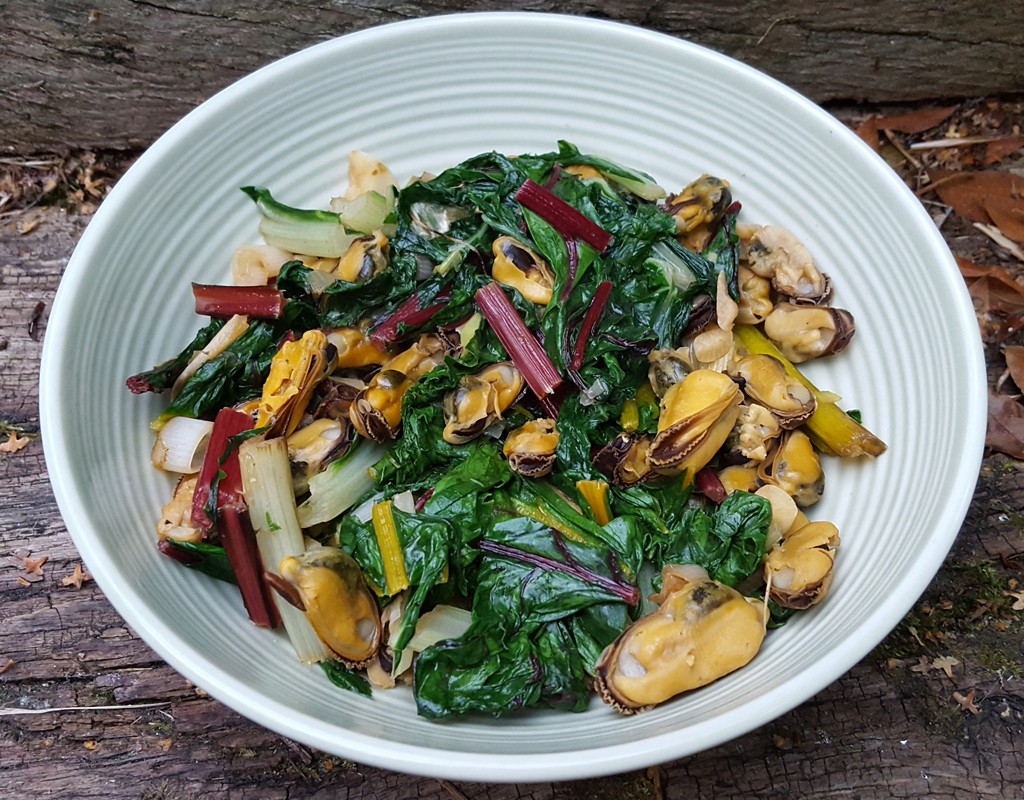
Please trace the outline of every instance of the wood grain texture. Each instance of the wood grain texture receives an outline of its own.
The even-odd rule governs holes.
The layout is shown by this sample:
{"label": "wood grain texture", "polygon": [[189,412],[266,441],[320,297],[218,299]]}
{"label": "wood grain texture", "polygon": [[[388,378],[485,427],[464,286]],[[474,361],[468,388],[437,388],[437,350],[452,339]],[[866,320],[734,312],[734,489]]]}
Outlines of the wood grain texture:
{"label": "wood grain texture", "polygon": [[631,0],[530,0],[508,3],[485,0],[426,0],[417,3],[377,0],[107,0],[0,0],[0,153],[63,152],[70,148],[119,149],[145,146],[205,98],[258,67],[301,48],[358,29],[409,18],[460,11],[521,10],[585,15],[640,25],[700,43],[761,69],[820,102],[835,100],[898,102],[930,98],[956,98],[1024,91],[1024,3],[993,0],[868,0],[861,2],[822,0],[722,0],[679,3]]}
{"label": "wood grain texture", "polygon": [[[123,622],[94,584],[63,585],[79,560],[56,509],[39,440],[0,460],[0,668],[13,661],[0,676],[0,709],[25,711],[59,708],[79,710],[0,716],[0,797],[137,798],[172,800],[267,800],[309,798],[340,800],[659,800],[787,798],[826,800],[917,798],[1001,800],[1024,797],[1024,666],[1021,650],[1024,611],[1013,611],[1003,593],[1010,580],[1024,581],[1023,464],[999,456],[987,457],[967,520],[944,566],[909,619],[849,673],[798,708],[733,742],[654,769],[590,781],[503,786],[422,779],[358,765],[300,746],[251,723],[201,693],[160,660]],[[39,302],[49,308],[64,265],[88,219],[45,208],[29,234],[0,219],[0,421],[37,431],[37,376],[46,316],[43,310],[38,342],[28,331]],[[949,242],[962,253],[978,245],[968,231],[951,229]],[[25,569],[24,557],[49,556],[38,578]],[[953,696],[972,692],[977,714],[961,708]],[[954,658],[949,677],[933,663],[944,657]]]}

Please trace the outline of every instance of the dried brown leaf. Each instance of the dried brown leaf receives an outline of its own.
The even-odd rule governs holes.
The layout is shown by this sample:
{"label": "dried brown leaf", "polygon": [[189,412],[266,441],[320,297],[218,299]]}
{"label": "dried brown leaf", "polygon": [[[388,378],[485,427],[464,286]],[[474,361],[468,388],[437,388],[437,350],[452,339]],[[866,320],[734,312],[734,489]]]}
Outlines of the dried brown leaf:
{"label": "dried brown leaf", "polygon": [[879,130],[877,117],[873,116],[864,120],[855,130],[856,134],[876,152],[880,152]]}
{"label": "dried brown leaf", "polygon": [[1024,591],[1020,591],[1012,592],[1008,591],[1003,594],[1016,600],[1015,601],[1011,608],[1016,611],[1024,610]]}
{"label": "dried brown leaf", "polygon": [[876,151],[880,150],[879,131],[888,130],[911,134],[924,132],[936,127],[950,117],[957,108],[952,106],[937,108],[924,108],[902,114],[881,117],[873,116],[866,119],[856,128],[856,133]]}
{"label": "dried brown leaf", "polygon": [[1017,459],[1024,459],[1024,406],[1018,398],[989,391],[988,422],[986,436],[986,446]]}
{"label": "dried brown leaf", "polygon": [[1006,346],[1003,351],[1009,373],[1013,381],[1020,390],[1024,392],[1024,346]]}
{"label": "dried brown leaf", "polygon": [[932,669],[941,671],[950,679],[952,679],[952,667],[956,666],[960,664],[959,660],[951,656],[943,656],[933,660],[931,666]]}
{"label": "dried brown leaf", "polygon": [[992,221],[1007,238],[1019,243],[1024,243],[1024,198],[1015,198],[992,196],[986,198],[983,204],[985,209]]}
{"label": "dried brown leaf", "polygon": [[923,108],[902,114],[879,117],[876,122],[878,128],[898,131],[904,133],[922,133],[936,127],[950,117],[956,109],[956,106],[935,108]]}
{"label": "dried brown leaf", "polygon": [[985,314],[996,311],[1010,314],[1024,312],[1024,287],[1013,279],[1005,267],[992,265],[979,265],[964,258],[956,258],[959,268],[974,302],[976,310],[980,313]]}
{"label": "dried brown leaf", "polygon": [[1024,144],[1024,137],[1018,136],[1011,136],[987,142],[985,150],[985,154],[982,160],[982,164],[989,165],[998,163],[1008,156],[1020,149]]}
{"label": "dried brown leaf", "polygon": [[921,656],[917,664],[911,667],[911,671],[917,673],[926,673],[932,668],[931,661],[927,656]]}
{"label": "dried brown leaf", "polygon": [[973,222],[989,223],[993,221],[985,208],[986,202],[993,198],[1005,198],[1011,200],[1018,200],[1024,197],[1024,179],[1012,173],[993,170],[957,173],[945,170],[932,170],[928,173],[931,184],[943,202],[953,207],[958,214]]}
{"label": "dried brown leaf", "polygon": [[48,556],[44,555],[38,558],[26,557],[22,558],[23,567],[26,571],[32,574],[42,576],[42,567],[48,560]]}
{"label": "dried brown leaf", "polygon": [[980,711],[973,701],[976,695],[976,690],[972,689],[965,696],[959,692],[953,692],[953,698],[957,703],[961,710],[967,711],[974,715],[978,715]]}
{"label": "dried brown leaf", "polygon": [[19,437],[15,431],[8,431],[8,438],[6,442],[0,442],[0,453],[12,454],[19,451],[28,446],[31,441],[29,437]]}
{"label": "dried brown leaf", "polygon": [[76,564],[72,573],[62,578],[62,586],[70,586],[74,585],[77,589],[81,589],[83,584],[93,578],[88,571],[83,571],[81,564]]}

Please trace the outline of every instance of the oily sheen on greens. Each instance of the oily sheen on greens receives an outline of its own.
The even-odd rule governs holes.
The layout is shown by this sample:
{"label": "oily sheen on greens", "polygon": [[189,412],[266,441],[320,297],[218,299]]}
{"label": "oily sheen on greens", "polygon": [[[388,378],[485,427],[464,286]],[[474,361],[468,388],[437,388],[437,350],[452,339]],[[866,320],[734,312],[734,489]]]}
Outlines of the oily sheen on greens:
{"label": "oily sheen on greens", "polygon": [[[188,379],[166,413],[209,418],[220,408],[256,396],[281,338],[308,330],[383,321],[414,296],[420,309],[436,304],[438,310],[419,324],[397,326],[395,342],[459,324],[475,313],[474,294],[489,282],[491,244],[499,236],[509,236],[543,256],[556,276],[551,304],[539,307],[509,288],[507,295],[564,380],[557,421],[560,438],[554,472],[540,480],[514,475],[491,436],[454,446],[443,439],[443,399],[463,377],[510,356],[485,321],[455,355],[417,381],[403,398],[401,433],[375,468],[377,501],[410,490],[420,501],[417,512],[392,511],[410,585],[395,652],[409,642],[420,614],[442,601],[472,608],[472,624],[463,636],[427,647],[414,661],[413,684],[419,714],[436,719],[475,712],[497,715],[537,705],[580,712],[590,702],[589,680],[600,652],[641,613],[665,563],[697,563],[723,584],[738,586],[760,566],[771,510],[762,498],[739,491],[717,506],[694,494],[681,475],[609,492],[613,520],[601,526],[588,514],[575,485],[579,480],[607,480],[594,466],[592,454],[616,437],[626,402],[639,405],[639,430],[655,430],[658,404],[636,398],[648,375],[647,351],[679,345],[698,295],[714,297],[721,272],[732,295],[737,296],[738,239],[733,228],[738,206],[731,208],[710,246],[698,255],[679,245],[674,220],[651,199],[652,178],[560,142],[558,151],[539,155],[481,154],[428,179],[412,182],[397,193],[389,268],[361,283],[336,282],[315,291],[310,268],[295,260],[283,266],[276,284],[287,299],[281,319],[252,322],[247,332]],[[527,179],[541,184],[613,236],[603,253],[580,241],[568,240],[549,221],[519,205],[514,196]],[[324,531],[355,558],[372,586],[386,586],[382,557],[368,515],[345,514]],[[505,431],[544,413],[529,394],[505,415]],[[369,691],[364,679],[333,663],[325,668],[332,682],[357,691]],[[216,575],[223,560],[209,546],[191,551],[190,565]],[[606,305],[593,326],[583,331],[583,320],[603,282],[612,284]],[[166,387],[185,363],[179,355],[148,378]],[[604,178],[581,180],[566,168],[577,165],[593,166]],[[322,216],[275,204],[277,214]],[[211,326],[182,352],[189,353],[217,329]]]}

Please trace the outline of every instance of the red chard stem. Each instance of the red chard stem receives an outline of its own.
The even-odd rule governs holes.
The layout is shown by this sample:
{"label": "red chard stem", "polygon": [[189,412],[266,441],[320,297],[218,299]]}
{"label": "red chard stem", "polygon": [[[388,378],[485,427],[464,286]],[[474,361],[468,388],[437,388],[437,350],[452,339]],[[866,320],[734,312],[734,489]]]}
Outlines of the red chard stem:
{"label": "red chard stem", "polygon": [[549,223],[567,239],[579,239],[595,248],[599,253],[604,251],[610,243],[612,235],[567,203],[542,186],[531,180],[527,179],[515,195],[515,199],[524,207],[532,211]]}
{"label": "red chard stem", "polygon": [[283,310],[285,299],[281,291],[271,286],[229,286],[192,283],[196,314],[220,318],[228,318],[234,315],[243,315],[264,319],[279,319]]}
{"label": "red chard stem", "polygon": [[514,306],[497,283],[493,282],[478,290],[475,296],[476,303],[485,319],[495,332],[511,359],[523,374],[527,384],[543,405],[562,383],[562,378],[539,342],[530,331]]}

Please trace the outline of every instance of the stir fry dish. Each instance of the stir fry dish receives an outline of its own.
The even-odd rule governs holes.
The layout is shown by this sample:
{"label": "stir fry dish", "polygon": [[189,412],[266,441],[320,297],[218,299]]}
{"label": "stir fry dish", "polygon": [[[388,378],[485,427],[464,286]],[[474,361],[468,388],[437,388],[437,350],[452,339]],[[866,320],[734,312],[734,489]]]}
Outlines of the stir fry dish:
{"label": "stir fry dish", "polygon": [[284,206],[265,188],[247,186],[264,244],[242,246],[233,257],[231,285],[192,284],[196,313],[209,320],[176,357],[127,379],[130,391],[165,393],[170,399],[154,422],[153,464],[179,478],[157,525],[159,551],[182,565],[234,584],[254,625],[284,628],[302,662],[320,665],[337,685],[366,694],[398,685],[411,686],[419,714],[434,720],[473,713],[498,715],[529,707],[584,711],[596,695],[622,713],[636,713],[716,680],[753,660],[767,632],[827,597],[841,540],[835,524],[807,516],[824,491],[827,458],[879,457],[887,446],[801,372],[803,361],[834,356],[849,345],[856,330],[852,313],[831,306],[832,284],[791,231],[745,221],[728,181],[705,174],[671,195],[648,176],[560,141],[555,152],[510,157],[491,151],[399,187],[388,167],[362,152],[350,154],[348,190],[322,211]]}

